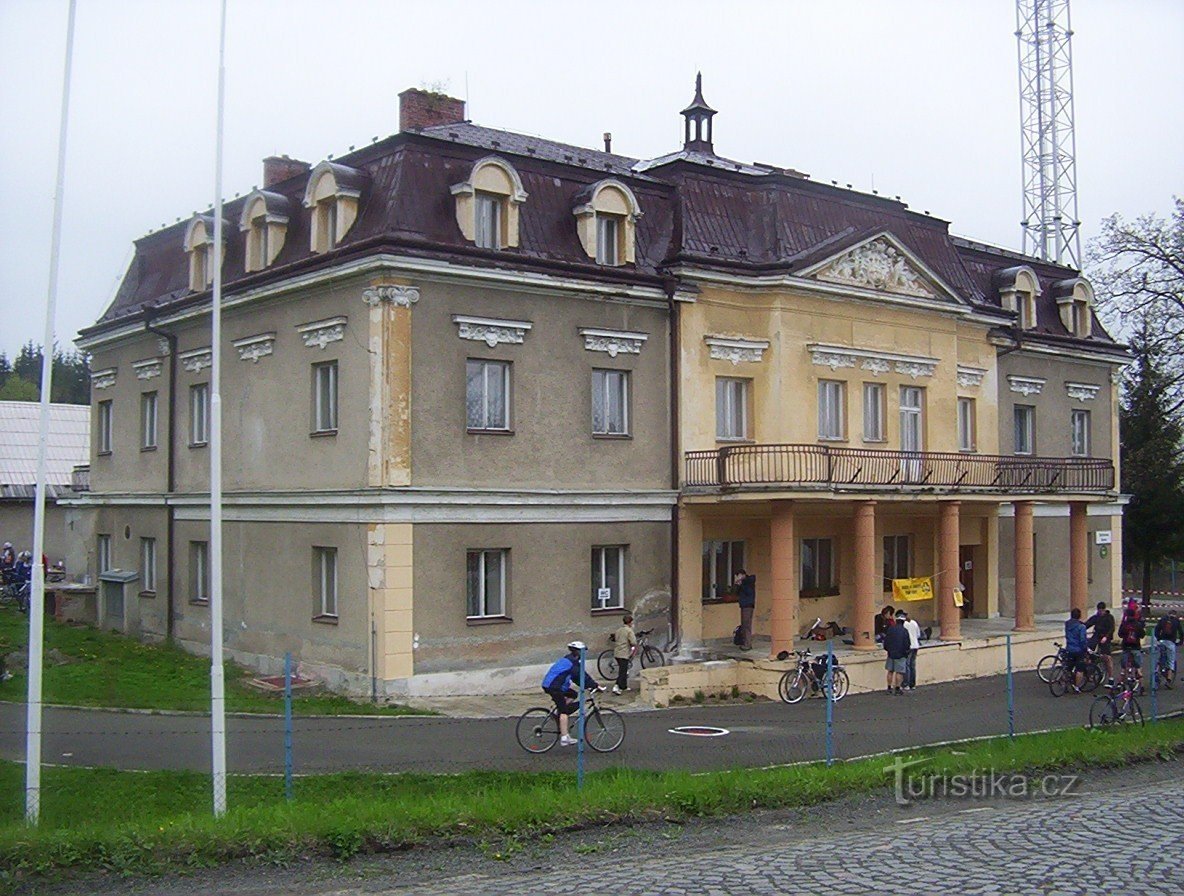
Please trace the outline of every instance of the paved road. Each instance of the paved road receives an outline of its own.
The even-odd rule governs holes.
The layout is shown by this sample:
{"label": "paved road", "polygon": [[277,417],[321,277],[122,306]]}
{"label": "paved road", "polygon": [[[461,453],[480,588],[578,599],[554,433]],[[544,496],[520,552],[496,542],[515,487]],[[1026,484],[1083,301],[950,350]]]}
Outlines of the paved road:
{"label": "paved road", "polygon": [[[575,751],[557,747],[543,757],[527,754],[515,743],[513,719],[339,718],[304,718],[295,722],[295,765],[297,773],[351,770],[454,772],[470,769],[531,770],[572,769]],[[623,747],[611,755],[586,754],[588,769],[623,765],[636,768],[701,770],[786,763],[825,757],[825,701],[806,701],[793,707],[774,702],[728,704],[626,714],[627,734]],[[897,698],[881,693],[851,695],[835,708],[834,755],[840,759],[940,741],[1007,733],[1006,679],[997,677],[931,686]],[[209,721],[202,716],[137,714],[46,708],[43,752],[44,762],[130,769],[209,769]],[[1088,718],[1089,696],[1053,698],[1032,671],[1016,676],[1015,723],[1017,732],[1084,725]],[[232,772],[277,772],[283,769],[282,721],[272,718],[242,717],[229,719],[228,764]],[[23,758],[25,709],[18,704],[0,705],[0,759]],[[731,731],[727,737],[703,738],[671,735],[668,729],[678,725],[718,725]],[[1184,688],[1161,693],[1160,711],[1184,711]],[[1149,699],[1142,701],[1149,716]]]}

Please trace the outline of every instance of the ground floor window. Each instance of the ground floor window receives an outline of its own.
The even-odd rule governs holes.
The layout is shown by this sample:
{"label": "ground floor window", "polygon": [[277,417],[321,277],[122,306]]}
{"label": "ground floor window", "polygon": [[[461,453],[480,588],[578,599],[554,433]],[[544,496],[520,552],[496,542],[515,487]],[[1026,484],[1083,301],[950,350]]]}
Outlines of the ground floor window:
{"label": "ground floor window", "polygon": [[883,591],[888,592],[892,590],[892,579],[911,578],[910,547],[910,535],[888,535],[883,538]]}
{"label": "ground floor window", "polygon": [[313,547],[313,569],[315,604],[314,611],[319,618],[335,619],[338,615],[337,549],[333,547]]}
{"label": "ground floor window", "polygon": [[703,542],[703,600],[722,599],[731,592],[736,575],[745,565],[745,541],[721,541],[711,540]]}
{"label": "ground floor window", "polygon": [[801,542],[801,567],[800,592],[802,597],[817,597],[838,594],[838,586],[835,541],[830,538],[804,538]]}
{"label": "ground floor window", "polygon": [[209,603],[209,547],[208,542],[198,541],[191,541],[189,545],[190,575],[190,601],[194,603]]}
{"label": "ground floor window", "polygon": [[111,543],[111,536],[108,534],[99,534],[97,537],[97,571],[100,575],[112,567]]}
{"label": "ground floor window", "polygon": [[469,619],[506,616],[506,591],[508,556],[509,551],[504,549],[472,550],[467,552],[467,615]]}
{"label": "ground floor window", "polygon": [[591,609],[603,609],[622,608],[624,604],[624,593],[626,546],[625,545],[592,547],[591,570]]}
{"label": "ground floor window", "polygon": [[148,592],[156,592],[156,540],[152,538],[141,538],[141,570],[142,590]]}

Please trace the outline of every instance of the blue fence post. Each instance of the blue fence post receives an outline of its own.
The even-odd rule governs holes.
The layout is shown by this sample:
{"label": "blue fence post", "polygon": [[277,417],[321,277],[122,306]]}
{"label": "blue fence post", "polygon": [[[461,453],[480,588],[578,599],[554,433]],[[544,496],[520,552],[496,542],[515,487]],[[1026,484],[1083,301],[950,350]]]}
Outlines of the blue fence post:
{"label": "blue fence post", "polygon": [[834,659],[833,648],[833,639],[827,641],[828,646],[827,657],[827,669],[824,677],[826,702],[826,763],[829,768],[833,763],[833,722],[834,686],[833,663]]}
{"label": "blue fence post", "polygon": [[1009,632],[1006,636],[1007,687],[1008,723],[1008,730],[1009,738],[1014,739],[1015,735],[1014,708],[1014,689],[1012,659],[1012,637]]}
{"label": "blue fence post", "polygon": [[582,790],[584,774],[585,711],[585,673],[586,647],[580,649],[579,688],[579,703],[577,757],[577,788]]}
{"label": "blue fence post", "polygon": [[1149,669],[1151,693],[1151,714],[1153,722],[1157,722],[1158,718],[1157,712],[1158,670],[1159,658],[1157,645],[1157,641],[1153,631],[1150,636],[1150,658]]}
{"label": "blue fence post", "polygon": [[292,657],[290,652],[285,652],[284,690],[284,728],[285,796],[288,801],[293,800],[293,759],[292,736]]}

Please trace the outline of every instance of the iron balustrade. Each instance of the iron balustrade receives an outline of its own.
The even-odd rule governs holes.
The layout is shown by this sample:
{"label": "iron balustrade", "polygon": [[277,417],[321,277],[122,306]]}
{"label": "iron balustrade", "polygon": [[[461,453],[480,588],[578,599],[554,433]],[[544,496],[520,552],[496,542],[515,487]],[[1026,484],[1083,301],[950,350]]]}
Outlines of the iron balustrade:
{"label": "iron balustrade", "polygon": [[958,491],[986,491],[1020,493],[1107,493],[1115,490],[1114,464],[1108,459],[1073,457],[1001,456],[991,455],[850,448],[813,444],[740,444],[712,450],[685,452],[685,486],[729,488],[758,485],[810,486],[837,489],[876,487],[915,490],[931,488]]}

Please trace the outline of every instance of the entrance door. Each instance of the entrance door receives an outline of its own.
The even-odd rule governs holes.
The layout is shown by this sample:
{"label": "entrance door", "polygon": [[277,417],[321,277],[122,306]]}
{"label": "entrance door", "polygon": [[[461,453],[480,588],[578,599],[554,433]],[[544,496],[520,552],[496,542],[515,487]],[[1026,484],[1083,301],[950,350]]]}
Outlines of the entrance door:
{"label": "entrance door", "polygon": [[960,546],[959,553],[959,575],[963,590],[963,606],[961,610],[961,617],[966,618],[974,615],[974,580],[975,576],[974,563],[974,546]]}
{"label": "entrance door", "polygon": [[923,449],[922,406],[922,388],[902,385],[900,392],[901,449],[906,455],[902,460],[902,481],[907,482],[920,482],[922,475],[922,462],[919,454]]}

